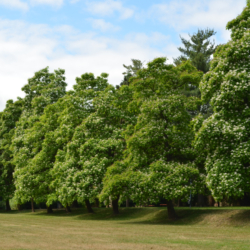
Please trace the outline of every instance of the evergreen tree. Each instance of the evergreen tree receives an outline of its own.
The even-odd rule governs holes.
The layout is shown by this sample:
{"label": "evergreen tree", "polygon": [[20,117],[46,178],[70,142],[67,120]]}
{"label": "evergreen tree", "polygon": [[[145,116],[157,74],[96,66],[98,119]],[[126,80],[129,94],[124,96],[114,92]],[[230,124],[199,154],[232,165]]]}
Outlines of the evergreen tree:
{"label": "evergreen tree", "polygon": [[184,48],[180,47],[178,49],[182,54],[181,56],[173,60],[176,65],[178,65],[182,62],[188,60],[190,60],[195,67],[199,70],[204,72],[205,73],[209,71],[209,67],[211,59],[211,57],[215,51],[216,49],[215,43],[213,43],[208,39],[212,36],[216,34],[216,32],[212,29],[200,30],[200,28],[196,34],[190,35],[190,41],[185,39],[186,38],[181,37],[181,40],[184,46]]}
{"label": "evergreen tree", "polygon": [[116,88],[118,88],[123,85],[129,85],[129,79],[134,76],[136,76],[137,71],[143,68],[143,62],[139,61],[141,60],[135,59],[131,59],[132,63],[132,65],[129,65],[127,66],[123,64],[123,67],[126,68],[126,72],[123,73],[124,77],[123,81],[119,84],[121,85],[117,85]]}

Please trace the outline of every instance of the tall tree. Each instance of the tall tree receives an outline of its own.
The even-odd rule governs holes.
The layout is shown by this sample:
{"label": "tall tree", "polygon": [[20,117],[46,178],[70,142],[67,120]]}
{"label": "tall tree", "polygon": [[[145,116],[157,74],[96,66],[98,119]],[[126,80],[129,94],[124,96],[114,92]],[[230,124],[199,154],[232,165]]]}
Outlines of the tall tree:
{"label": "tall tree", "polygon": [[23,102],[21,98],[17,98],[19,99],[15,102],[12,100],[7,100],[6,107],[2,113],[1,111],[0,122],[0,195],[6,202],[6,210],[10,210],[9,200],[13,197],[15,189],[13,178],[14,167],[13,162],[13,152],[11,147],[13,135],[14,135],[16,124],[20,117],[23,109]]}
{"label": "tall tree", "polygon": [[[80,202],[85,202],[91,213],[88,201],[93,202],[102,190],[102,181],[108,167],[116,161],[121,159],[125,145],[125,141],[121,134],[131,119],[133,120],[126,111],[125,107],[130,100],[131,92],[128,86],[124,86],[117,90],[111,84],[93,100],[93,105],[95,112],[91,114],[83,121],[81,125],[76,128],[72,141],[68,144],[67,151],[59,151],[54,169],[54,173],[56,177],[55,182],[58,195],[63,202],[68,202],[76,199]],[[118,201],[115,197],[116,206],[118,208]]]}
{"label": "tall tree", "polygon": [[250,122],[249,118],[250,112],[250,80],[249,76],[250,72],[250,63],[249,52],[250,48],[249,41],[250,35],[249,31],[250,27],[250,3],[248,2],[242,13],[236,18],[227,24],[227,29],[231,31],[231,40],[226,44],[218,47],[211,65],[210,72],[205,75],[200,85],[202,96],[204,102],[211,99],[211,103],[214,113],[211,117],[204,121],[196,136],[195,144],[196,150],[200,151],[199,160],[205,164],[205,168],[207,173],[206,182],[216,200],[220,202],[223,198],[232,199],[236,199],[243,196],[245,192],[250,192],[250,186],[249,180],[250,172],[250,163],[249,159],[250,145],[250,131],[249,133]]}
{"label": "tall tree", "polygon": [[[78,97],[79,101],[79,112],[75,112],[73,105],[69,113],[70,109],[66,108],[60,116],[59,119],[61,123],[56,134],[56,141],[61,144],[63,141],[63,147],[59,147],[56,156],[56,161],[52,171],[52,173],[54,180],[51,186],[56,189],[55,196],[50,196],[50,202],[57,199],[64,205],[67,204],[71,204],[75,200],[85,203],[89,211],[92,211],[88,197],[82,198],[72,191],[75,184],[72,180],[72,175],[66,173],[72,169],[71,164],[78,166],[79,157],[78,159],[75,150],[79,150],[81,144],[79,144],[82,139],[81,137],[74,137],[78,130],[77,126],[83,122],[96,111],[96,106],[93,100],[99,96],[105,90],[108,85],[107,80],[108,75],[104,73],[96,79],[93,74],[84,74],[81,78],[77,78],[77,83],[74,87],[76,93],[76,97],[72,98],[72,103],[77,103],[75,99]],[[74,143],[78,144],[78,148],[73,147]],[[66,152],[68,151],[72,152],[69,154]],[[77,123],[71,122],[73,121],[77,121]],[[80,115],[81,119],[78,119]],[[82,133],[81,129],[79,133]]]}
{"label": "tall tree", "polygon": [[[193,137],[193,133],[189,125],[191,118],[187,111],[192,105],[196,105],[194,101],[188,102],[186,96],[180,94],[179,92],[187,82],[191,82],[196,86],[201,78],[202,73],[198,71],[188,62],[176,67],[172,65],[165,64],[167,58],[158,58],[148,64],[148,67],[137,72],[137,76],[132,79],[130,87],[133,91],[133,99],[129,105],[129,110],[137,112],[138,116],[136,125],[131,124],[125,131],[127,147],[125,160],[117,163],[110,167],[104,181],[104,188],[101,195],[102,201],[109,196],[116,196],[117,198],[124,199],[129,196],[139,204],[143,204],[154,201],[162,197],[166,198],[168,202],[169,219],[175,219],[176,217],[172,201],[173,198],[186,197],[192,188],[196,185],[198,179],[200,179],[199,172],[191,163],[194,158],[194,153],[192,149],[191,144]],[[190,177],[193,181],[193,187],[190,184]]]}
{"label": "tall tree", "polygon": [[15,133],[13,140],[15,172],[14,174],[16,190],[15,193],[16,198],[22,202],[25,202],[31,200],[33,209],[33,201],[39,202],[46,201],[46,196],[49,191],[48,186],[49,178],[47,169],[51,167],[45,161],[43,165],[43,169],[36,169],[34,162],[41,161],[41,158],[37,157],[42,148],[42,146],[47,128],[40,122],[40,118],[44,112],[45,107],[50,104],[55,103],[60,98],[64,96],[66,92],[66,86],[64,74],[64,70],[57,70],[53,73],[49,73],[48,67],[35,73],[34,77],[28,80],[28,83],[21,89],[27,94],[24,98],[24,110],[16,126]]}
{"label": "tall tree", "polygon": [[200,30],[200,28],[196,34],[190,35],[190,40],[186,40],[185,38],[181,37],[181,40],[184,46],[184,48],[180,47],[178,49],[182,54],[181,56],[173,60],[176,65],[178,65],[183,61],[190,60],[195,67],[199,70],[204,72],[204,73],[208,72],[210,64],[211,58],[211,57],[215,51],[216,47],[214,41],[213,43],[208,39],[212,37],[212,36],[216,34],[216,32],[212,29]]}
{"label": "tall tree", "polygon": [[76,78],[76,85],[72,86],[74,90],[70,91],[56,102],[49,105],[44,109],[44,114],[39,118],[39,122],[37,122],[38,127],[34,125],[34,130],[44,131],[43,136],[44,138],[40,150],[30,161],[30,169],[38,176],[32,183],[39,182],[43,184],[39,185],[33,185],[33,187],[37,192],[35,199],[37,201],[42,201],[47,203],[48,207],[52,204],[52,202],[58,200],[62,202],[68,212],[70,211],[70,206],[73,200],[66,203],[61,199],[59,198],[55,189],[52,184],[55,178],[52,172],[56,158],[57,152],[60,150],[65,151],[68,142],[70,142],[74,133],[76,127],[81,124],[82,120],[95,111],[91,102],[95,96],[107,86],[106,74],[102,77],[94,78],[93,74],[83,74],[82,76]]}

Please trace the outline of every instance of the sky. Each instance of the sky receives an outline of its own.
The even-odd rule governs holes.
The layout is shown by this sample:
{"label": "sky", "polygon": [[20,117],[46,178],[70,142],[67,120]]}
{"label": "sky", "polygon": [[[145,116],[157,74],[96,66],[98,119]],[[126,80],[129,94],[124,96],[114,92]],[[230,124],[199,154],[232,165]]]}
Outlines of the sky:
{"label": "sky", "polygon": [[227,23],[241,13],[246,4],[246,0],[133,0],[0,0],[0,112],[4,109],[6,101],[10,99],[16,100],[17,96],[25,96],[21,89],[34,74],[34,72],[49,66],[50,71],[60,68],[65,69],[66,81],[70,90],[75,83],[75,78],[87,72],[92,72],[97,76],[104,72],[109,74],[109,83],[117,85],[122,81],[124,69],[122,64],[129,65],[132,59],[139,59],[146,63],[157,57],[167,57],[170,64],[180,53],[177,48],[182,46],[180,36],[187,38],[200,29],[213,28],[217,33],[213,38],[216,44],[226,43],[230,38],[230,34],[225,28]]}

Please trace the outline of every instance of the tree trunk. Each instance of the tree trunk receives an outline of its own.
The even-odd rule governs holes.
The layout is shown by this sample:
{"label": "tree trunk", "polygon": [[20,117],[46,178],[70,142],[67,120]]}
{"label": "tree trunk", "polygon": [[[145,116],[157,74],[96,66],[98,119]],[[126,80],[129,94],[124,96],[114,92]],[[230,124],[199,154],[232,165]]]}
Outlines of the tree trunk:
{"label": "tree trunk", "polygon": [[31,200],[31,206],[32,212],[35,212],[34,203],[34,201],[32,197]]}
{"label": "tree trunk", "polygon": [[208,198],[209,202],[209,206],[210,206],[214,207],[215,201],[212,195],[209,195]]}
{"label": "tree trunk", "polygon": [[129,205],[129,199],[126,199],[126,206],[128,209]]}
{"label": "tree trunk", "polygon": [[77,200],[74,200],[72,204],[71,203],[71,208],[78,208],[78,204]]}
{"label": "tree trunk", "polygon": [[95,206],[98,207],[99,207],[99,199],[97,197],[95,200]]}
{"label": "tree trunk", "polygon": [[53,213],[52,206],[52,205],[48,206],[47,207],[47,214],[49,214]]}
{"label": "tree trunk", "polygon": [[112,200],[113,213],[115,214],[119,214],[119,207],[118,203],[119,199],[119,195],[118,198],[114,200]]}
{"label": "tree trunk", "polygon": [[178,217],[175,211],[172,200],[168,200],[167,203],[168,217],[170,220],[174,220],[178,219]]}
{"label": "tree trunk", "polygon": [[86,198],[85,203],[88,213],[94,213],[94,212],[88,199],[87,200]]}
{"label": "tree trunk", "polygon": [[58,201],[57,202],[57,209],[61,209],[62,208],[62,204]]}
{"label": "tree trunk", "polygon": [[205,197],[204,195],[200,194],[198,194],[198,202],[197,202],[199,207],[205,207],[206,206]]}
{"label": "tree trunk", "polygon": [[67,213],[71,213],[71,210],[70,205],[69,207],[67,204],[65,208]]}
{"label": "tree trunk", "polygon": [[6,202],[6,211],[11,211],[10,202],[9,204],[9,199],[7,199]]}
{"label": "tree trunk", "polygon": [[21,204],[17,204],[18,211],[21,211],[22,209],[22,205]]}

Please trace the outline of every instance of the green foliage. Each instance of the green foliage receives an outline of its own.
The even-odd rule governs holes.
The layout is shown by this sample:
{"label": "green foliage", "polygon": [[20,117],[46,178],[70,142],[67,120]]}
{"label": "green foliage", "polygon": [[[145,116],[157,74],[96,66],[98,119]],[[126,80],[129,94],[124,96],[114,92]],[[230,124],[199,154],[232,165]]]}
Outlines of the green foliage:
{"label": "green foliage", "polygon": [[210,71],[204,76],[200,86],[203,101],[211,100],[211,105],[215,113],[204,122],[196,136],[195,145],[196,149],[199,153],[199,161],[204,163],[207,174],[206,182],[214,197],[218,200],[225,198],[235,198],[242,197],[245,192],[250,192],[250,185],[249,181],[250,167],[249,157],[250,147],[249,141],[250,135],[249,130],[250,124],[249,122],[250,108],[249,67],[250,63],[249,52],[250,48],[249,44],[250,34],[249,30],[250,26],[250,6],[248,5],[238,17],[228,23],[227,28],[232,31],[231,36],[232,39],[226,44],[218,47],[211,65]]}
{"label": "green foliage", "polygon": [[64,96],[66,92],[66,86],[64,74],[64,70],[57,70],[53,73],[49,73],[48,68],[45,68],[35,73],[34,77],[28,80],[28,84],[21,89],[27,94],[24,98],[24,110],[17,124],[16,125],[14,137],[12,141],[14,151],[14,158],[13,162],[15,166],[14,176],[16,189],[15,194],[16,199],[21,202],[26,202],[32,198],[37,202],[46,201],[48,192],[50,194],[49,183],[51,179],[49,173],[51,166],[48,161],[44,160],[46,158],[40,153],[46,133],[49,128],[42,123],[40,119],[44,112],[45,107],[56,102],[60,98]]}
{"label": "green foliage", "polygon": [[13,159],[13,151],[11,147],[11,144],[15,129],[16,123],[19,119],[23,109],[23,101],[20,97],[15,103],[13,100],[7,100],[6,107],[3,112],[0,113],[0,196],[5,200],[9,199],[13,196],[15,188],[14,186],[13,179],[14,166],[12,161]]}
{"label": "green foliage", "polygon": [[216,32],[212,29],[200,30],[199,28],[198,32],[192,35],[189,35],[191,41],[185,39],[185,38],[181,37],[181,40],[184,46],[184,48],[179,47],[178,49],[182,54],[181,56],[173,60],[176,65],[178,65],[185,61],[189,59],[195,67],[199,70],[204,72],[205,73],[209,71],[209,67],[211,58],[211,56],[215,51],[216,48],[214,43],[213,43],[208,39],[212,36],[216,34]]}
{"label": "green foliage", "polygon": [[[50,195],[48,203],[52,203],[54,200],[58,200],[65,205],[70,204],[75,200],[82,202],[88,199],[94,199],[97,195],[97,190],[102,180],[99,176],[103,176],[103,165],[108,164],[105,153],[113,148],[116,144],[115,139],[106,134],[107,141],[101,138],[107,133],[112,133],[113,129],[112,124],[105,123],[108,113],[109,102],[113,101],[113,90],[107,83],[108,74],[103,74],[95,79],[93,74],[83,74],[81,79],[77,78],[77,83],[74,87],[76,92],[75,97],[71,97],[72,103],[76,103],[76,96],[79,100],[78,112],[74,112],[77,108],[72,105],[72,112],[69,108],[65,108],[59,119],[61,123],[58,132],[56,142],[63,143],[63,147],[59,147],[56,156],[56,160],[51,173],[53,177],[53,181],[50,186],[56,190],[54,194]],[[91,162],[91,151],[96,157]],[[114,119],[113,123],[115,124],[120,121]],[[72,122],[77,119],[77,122]],[[110,147],[107,149],[104,147]],[[111,114],[111,119],[113,119]]]}
{"label": "green foliage", "polygon": [[[107,200],[109,196],[113,199],[120,197],[120,202],[129,197],[138,204],[149,203],[156,201],[161,197],[171,200],[172,198],[186,197],[189,192],[194,189],[198,190],[203,182],[198,171],[191,163],[194,158],[195,154],[191,146],[194,135],[192,129],[189,125],[191,118],[187,109],[193,107],[195,102],[193,97],[191,101],[190,99],[180,93],[186,84],[191,83],[197,85],[203,73],[197,71],[188,61],[177,67],[171,65],[165,64],[167,58],[158,58],[148,63],[148,67],[138,71],[136,77],[133,77],[129,86],[133,93],[133,97],[128,106],[128,110],[137,114],[137,120],[136,124],[130,124],[123,133],[126,140],[127,148],[124,155],[125,159],[121,161],[117,162],[108,169],[104,181],[104,187],[100,196],[101,200]],[[158,180],[158,172],[163,173],[162,179]],[[194,180],[192,186],[190,186],[190,177]],[[178,175],[180,180],[174,179]]]}

